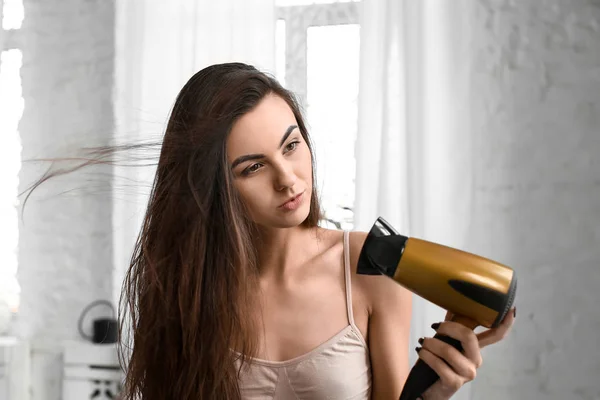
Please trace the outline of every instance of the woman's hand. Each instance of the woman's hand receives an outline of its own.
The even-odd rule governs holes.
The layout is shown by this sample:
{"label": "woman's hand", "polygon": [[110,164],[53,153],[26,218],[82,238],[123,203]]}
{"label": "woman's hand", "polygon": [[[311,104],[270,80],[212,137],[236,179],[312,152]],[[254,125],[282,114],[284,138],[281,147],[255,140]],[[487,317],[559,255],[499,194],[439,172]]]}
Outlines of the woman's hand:
{"label": "woman's hand", "polygon": [[463,348],[462,353],[450,345],[436,338],[419,339],[422,347],[417,349],[420,358],[432,368],[441,378],[423,394],[424,400],[446,400],[456,393],[464,384],[475,379],[477,370],[482,364],[481,349],[487,346],[498,342],[507,336],[514,322],[517,310],[513,308],[498,327],[476,334],[470,329],[458,323],[450,321],[453,315],[448,313],[443,323],[432,325],[437,333],[451,337],[460,341]]}

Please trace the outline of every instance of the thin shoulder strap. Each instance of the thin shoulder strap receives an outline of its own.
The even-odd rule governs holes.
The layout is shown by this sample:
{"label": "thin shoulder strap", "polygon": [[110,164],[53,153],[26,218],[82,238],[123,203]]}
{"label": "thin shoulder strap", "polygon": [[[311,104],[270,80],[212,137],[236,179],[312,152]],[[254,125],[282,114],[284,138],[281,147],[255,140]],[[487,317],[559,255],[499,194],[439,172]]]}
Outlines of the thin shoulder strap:
{"label": "thin shoulder strap", "polygon": [[351,278],[350,264],[349,237],[349,231],[344,231],[344,242],[343,244],[345,277],[345,281],[346,301],[348,318],[350,325],[355,325],[353,317],[352,301]]}

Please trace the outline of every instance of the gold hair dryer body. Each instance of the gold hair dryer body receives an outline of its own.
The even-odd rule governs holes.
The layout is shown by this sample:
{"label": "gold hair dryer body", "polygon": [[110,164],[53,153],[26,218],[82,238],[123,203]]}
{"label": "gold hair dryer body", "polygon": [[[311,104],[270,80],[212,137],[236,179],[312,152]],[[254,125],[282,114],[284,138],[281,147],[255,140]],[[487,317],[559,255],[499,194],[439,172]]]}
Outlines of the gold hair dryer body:
{"label": "gold hair dryer body", "polygon": [[[362,248],[358,263],[357,273],[371,275],[385,275],[412,292],[454,314],[454,320],[472,329],[480,325],[489,328],[499,325],[511,308],[516,294],[517,279],[513,269],[494,261],[460,250],[415,238],[410,238],[400,235],[383,218],[378,218],[368,235]],[[409,376],[400,399],[414,400],[439,378],[425,363],[419,360]],[[450,338],[440,335],[436,336],[462,351],[460,343]]]}

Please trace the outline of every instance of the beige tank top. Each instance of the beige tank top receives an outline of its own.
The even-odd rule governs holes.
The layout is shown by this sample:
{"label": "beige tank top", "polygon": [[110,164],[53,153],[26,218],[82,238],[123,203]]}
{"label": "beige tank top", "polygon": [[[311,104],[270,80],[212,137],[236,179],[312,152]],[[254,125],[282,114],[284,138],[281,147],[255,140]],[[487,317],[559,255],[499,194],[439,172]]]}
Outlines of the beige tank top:
{"label": "beige tank top", "polygon": [[368,347],[360,331],[355,324],[353,317],[351,287],[351,276],[349,256],[348,232],[344,230],[344,257],[346,301],[349,324],[338,333],[311,351],[295,358],[284,361],[271,361],[253,358],[249,370],[243,368],[239,383],[243,400],[338,400],[351,399],[356,400],[369,399],[371,392],[371,368]]}

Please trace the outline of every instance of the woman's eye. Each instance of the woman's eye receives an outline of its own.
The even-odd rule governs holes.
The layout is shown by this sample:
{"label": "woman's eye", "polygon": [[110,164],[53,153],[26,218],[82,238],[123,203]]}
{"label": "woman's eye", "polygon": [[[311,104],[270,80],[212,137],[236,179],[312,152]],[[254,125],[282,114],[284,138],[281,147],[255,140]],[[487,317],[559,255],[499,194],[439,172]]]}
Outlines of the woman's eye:
{"label": "woman's eye", "polygon": [[286,152],[292,151],[296,149],[296,148],[299,143],[298,141],[296,141],[289,143],[286,147]]}
{"label": "woman's eye", "polygon": [[255,163],[244,170],[242,174],[245,175],[255,172],[261,167],[261,164],[259,163]]}

